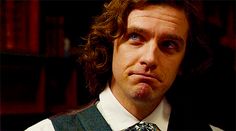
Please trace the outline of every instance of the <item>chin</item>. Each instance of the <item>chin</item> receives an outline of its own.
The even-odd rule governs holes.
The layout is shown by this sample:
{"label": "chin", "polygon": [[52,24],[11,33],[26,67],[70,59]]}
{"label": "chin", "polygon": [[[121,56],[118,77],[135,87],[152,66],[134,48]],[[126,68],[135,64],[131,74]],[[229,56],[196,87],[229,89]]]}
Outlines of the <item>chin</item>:
{"label": "chin", "polygon": [[134,95],[135,99],[142,99],[140,100],[144,99],[144,100],[149,98],[151,95],[152,90],[151,92],[152,88],[151,89],[150,85],[144,83],[137,85],[137,88],[135,90],[135,91]]}

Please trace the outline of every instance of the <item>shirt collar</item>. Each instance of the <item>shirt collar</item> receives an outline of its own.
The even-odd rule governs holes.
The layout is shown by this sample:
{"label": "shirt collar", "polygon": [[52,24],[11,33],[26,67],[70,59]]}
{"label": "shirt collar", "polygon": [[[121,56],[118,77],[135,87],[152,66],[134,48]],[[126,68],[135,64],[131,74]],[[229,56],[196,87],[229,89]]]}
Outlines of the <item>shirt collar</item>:
{"label": "shirt collar", "polygon": [[[124,129],[137,123],[139,122],[141,122],[137,119],[122,106],[116,98],[115,98],[110,89],[108,85],[103,92],[101,92],[99,96],[100,100],[97,104],[97,107],[100,112],[104,118],[113,130],[116,131]],[[143,120],[142,121],[154,123],[163,131],[167,130],[168,126],[171,109],[171,108],[166,99],[164,98],[161,102],[151,114]]]}

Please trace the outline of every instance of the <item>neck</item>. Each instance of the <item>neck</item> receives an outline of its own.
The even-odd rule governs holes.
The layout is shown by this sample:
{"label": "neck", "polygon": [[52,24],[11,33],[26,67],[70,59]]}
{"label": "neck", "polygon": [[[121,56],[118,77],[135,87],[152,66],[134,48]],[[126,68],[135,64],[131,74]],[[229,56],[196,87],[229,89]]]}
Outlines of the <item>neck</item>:
{"label": "neck", "polygon": [[126,110],[127,110],[140,121],[144,119],[151,114],[160,103],[161,102],[161,98],[159,101],[155,103],[143,102],[130,101],[126,101],[122,104]]}
{"label": "neck", "polygon": [[111,90],[113,94],[122,106],[130,113],[139,120],[142,120],[152,113],[155,109],[160,103],[163,97],[164,96],[161,96],[157,99],[153,100],[145,99],[140,99],[127,97],[127,96],[123,94],[123,92],[118,89],[120,88],[113,88],[115,87],[111,85]]}

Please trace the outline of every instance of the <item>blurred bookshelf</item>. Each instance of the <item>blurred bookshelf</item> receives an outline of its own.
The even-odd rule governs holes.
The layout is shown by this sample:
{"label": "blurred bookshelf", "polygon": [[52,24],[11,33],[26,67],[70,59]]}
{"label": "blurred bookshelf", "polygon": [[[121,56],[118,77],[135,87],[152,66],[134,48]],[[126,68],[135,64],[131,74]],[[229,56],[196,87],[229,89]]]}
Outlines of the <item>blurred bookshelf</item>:
{"label": "blurred bookshelf", "polygon": [[[0,130],[23,130],[36,122],[61,112],[64,112],[73,109],[79,108],[90,101],[91,98],[85,85],[82,68],[77,62],[77,58],[74,52],[78,46],[84,42],[82,38],[87,34],[89,26],[93,20],[91,16],[95,16],[100,12],[103,1],[88,1],[57,1],[23,0],[1,0],[0,3],[0,118]],[[90,11],[86,11],[88,8]]]}
{"label": "blurred bookshelf", "polygon": [[39,20],[40,16],[39,11],[39,2],[38,0],[30,1],[18,1],[8,0],[6,1],[1,1],[1,10],[0,14],[1,18],[1,23],[0,25],[1,29],[0,34],[1,38],[0,40],[1,44],[0,46],[1,52],[17,52],[21,53],[38,54],[39,48]]}

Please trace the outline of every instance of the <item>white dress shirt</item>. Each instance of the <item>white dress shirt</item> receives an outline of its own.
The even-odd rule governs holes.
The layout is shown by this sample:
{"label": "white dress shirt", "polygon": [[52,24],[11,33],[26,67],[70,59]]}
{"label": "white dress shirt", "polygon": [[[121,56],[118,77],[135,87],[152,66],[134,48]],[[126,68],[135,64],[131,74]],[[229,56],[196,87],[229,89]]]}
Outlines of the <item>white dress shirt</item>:
{"label": "white dress shirt", "polygon": [[[115,131],[119,131],[126,128],[131,126],[139,122],[141,122],[137,119],[122,106],[114,96],[111,91],[109,87],[107,86],[105,90],[99,95],[100,100],[97,104],[97,107],[100,112],[111,128]],[[167,131],[169,120],[171,109],[171,108],[166,99],[163,99],[159,105],[156,108],[149,116],[142,120],[142,121],[149,122],[156,124],[162,131]]]}

